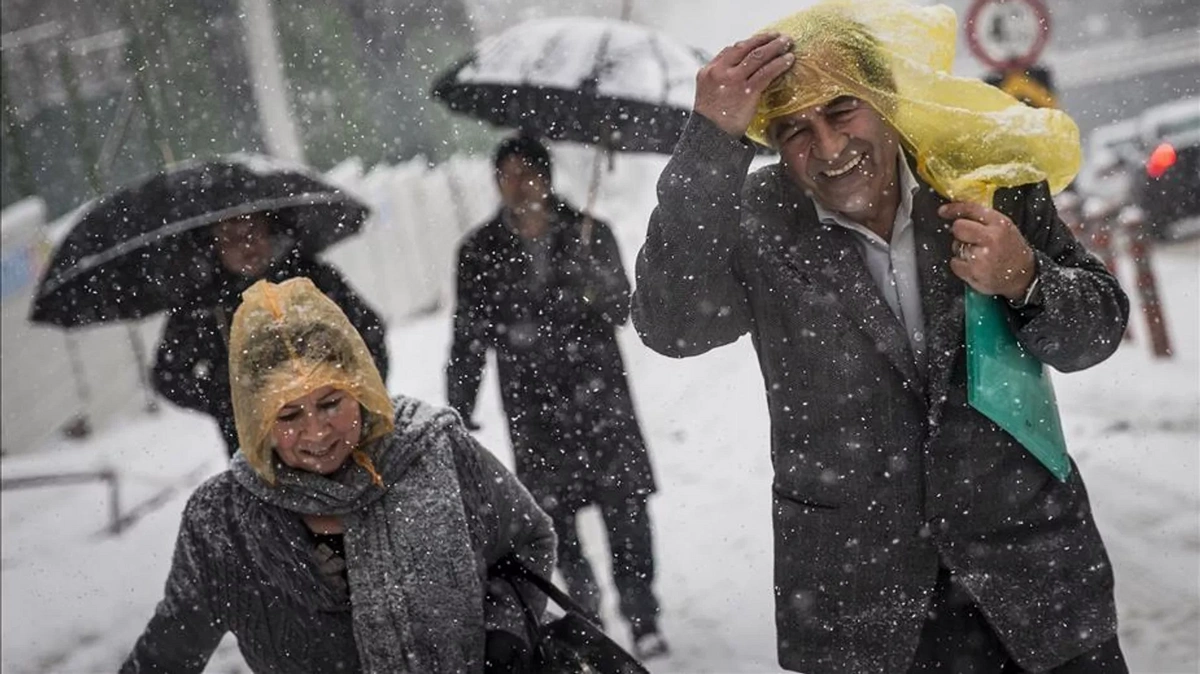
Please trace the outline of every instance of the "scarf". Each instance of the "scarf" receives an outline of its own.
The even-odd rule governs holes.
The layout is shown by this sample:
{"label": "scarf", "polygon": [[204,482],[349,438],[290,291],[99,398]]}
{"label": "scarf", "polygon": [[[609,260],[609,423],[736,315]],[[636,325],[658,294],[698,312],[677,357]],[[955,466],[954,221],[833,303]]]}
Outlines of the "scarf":
{"label": "scarf", "polygon": [[266,503],[300,515],[337,515],[344,523],[353,630],[363,674],[450,674],[482,672],[484,644],[483,592],[470,539],[447,426],[453,422],[453,414],[404,397],[396,399],[396,430],[364,449],[383,478],[384,488],[375,487],[367,471],[352,461],[328,477],[291,468],[276,460],[276,486],[267,485],[238,452],[231,469],[237,482]]}

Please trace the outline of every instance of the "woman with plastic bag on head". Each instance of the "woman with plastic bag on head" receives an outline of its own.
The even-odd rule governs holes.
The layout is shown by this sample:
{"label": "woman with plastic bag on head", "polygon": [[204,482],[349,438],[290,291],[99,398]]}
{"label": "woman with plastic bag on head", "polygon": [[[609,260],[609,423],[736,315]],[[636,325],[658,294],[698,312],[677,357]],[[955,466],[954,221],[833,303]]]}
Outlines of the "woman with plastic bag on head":
{"label": "woman with plastic bag on head", "polygon": [[286,233],[288,214],[257,212],[216,223],[212,226],[213,294],[204,301],[176,308],[169,313],[158,347],[151,375],[155,391],[176,405],[213,416],[230,457],[238,450],[238,435],[230,400],[230,384],[227,366],[230,319],[239,302],[240,294],[258,280],[279,281],[294,277],[308,277],[340,307],[364,339],[382,378],[386,382],[389,359],[386,347],[384,323],[375,310],[356,292],[335,267],[299,249]]}
{"label": "woman with plastic bag on head", "polygon": [[384,673],[521,672],[531,657],[522,608],[510,584],[487,580],[487,568],[509,555],[546,578],[553,568],[555,541],[550,521],[519,482],[465,430],[457,414],[402,396],[390,401],[364,341],[339,308],[304,277],[277,284],[261,281],[248,289],[233,319],[230,339],[232,399],[241,447],[230,468],[201,486],[186,505],[164,597],[121,672],[200,672],[225,632],[232,632],[253,672],[352,672]]}
{"label": "woman with plastic bag on head", "polygon": [[[692,357],[751,333],[764,379],[772,427],[776,616],[779,661],[786,669],[809,672],[1126,672],[1116,632],[1112,569],[1091,514],[1086,489],[1068,456],[1041,456],[1003,416],[977,410],[968,376],[965,300],[969,289],[996,310],[1007,335],[1033,363],[1068,372],[1096,365],[1118,348],[1128,315],[1128,300],[1111,274],[1076,241],[1057,215],[1049,195],[1069,183],[1079,164],[1078,130],[1062,111],[1031,109],[984,83],[950,76],[955,30],[953,10],[888,0],[823,2],[721,51],[698,75],[694,113],[658,185],[658,200],[638,262],[633,317],[643,342],[669,357]],[[778,149],[782,161],[750,174],[754,151],[745,137]]]}

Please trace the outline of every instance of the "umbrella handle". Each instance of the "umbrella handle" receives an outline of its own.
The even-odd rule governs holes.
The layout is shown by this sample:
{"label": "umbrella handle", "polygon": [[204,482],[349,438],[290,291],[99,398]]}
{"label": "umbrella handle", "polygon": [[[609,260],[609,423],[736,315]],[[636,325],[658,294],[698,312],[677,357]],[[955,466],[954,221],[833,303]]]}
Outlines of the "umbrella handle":
{"label": "umbrella handle", "polygon": [[230,325],[227,314],[224,308],[218,303],[213,306],[214,316],[216,320],[219,332],[226,348],[228,351],[230,340]]}
{"label": "umbrella handle", "polygon": [[145,411],[156,414],[159,408],[148,376],[149,366],[146,356],[146,350],[144,341],[136,326],[131,323],[127,325],[127,334],[132,353],[136,364],[139,380],[145,399]]}
{"label": "umbrella handle", "polygon": [[583,222],[581,226],[581,246],[585,254],[589,253],[594,225],[592,213],[594,208],[599,188],[601,177],[601,166],[606,154],[605,148],[598,147],[592,163],[592,172],[589,184]]}
{"label": "umbrella handle", "polygon": [[91,425],[89,419],[89,414],[91,403],[91,391],[87,381],[82,359],[75,336],[69,333],[64,333],[65,348],[76,390],[80,410],[64,425],[63,432],[69,437],[75,439],[87,437],[91,431]]}

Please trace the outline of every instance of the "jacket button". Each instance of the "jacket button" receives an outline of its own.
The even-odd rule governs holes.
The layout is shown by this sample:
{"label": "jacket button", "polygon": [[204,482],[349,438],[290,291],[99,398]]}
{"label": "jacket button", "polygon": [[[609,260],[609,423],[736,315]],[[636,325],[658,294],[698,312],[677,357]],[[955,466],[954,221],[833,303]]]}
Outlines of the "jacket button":
{"label": "jacket button", "polygon": [[1038,348],[1044,352],[1051,353],[1058,351],[1061,345],[1057,339],[1049,338],[1042,338],[1037,341]]}
{"label": "jacket button", "polygon": [[918,531],[918,536],[922,538],[928,538],[932,536],[944,534],[948,532],[950,527],[948,521],[942,517],[934,517],[923,524]]}

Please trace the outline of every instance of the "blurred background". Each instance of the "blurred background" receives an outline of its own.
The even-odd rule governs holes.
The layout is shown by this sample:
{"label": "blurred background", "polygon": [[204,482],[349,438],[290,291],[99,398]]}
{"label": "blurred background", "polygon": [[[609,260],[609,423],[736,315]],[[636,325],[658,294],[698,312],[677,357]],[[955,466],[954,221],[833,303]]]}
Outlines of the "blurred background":
{"label": "blurred background", "polygon": [[[548,16],[599,16],[649,26],[709,55],[809,3],[804,0],[287,0],[0,0],[0,201],[2,220],[0,375],[3,529],[1,670],[5,672],[113,672],[160,596],[182,503],[194,485],[226,465],[219,438],[207,419],[157,401],[144,378],[162,317],[68,330],[32,325],[28,310],[49,256],[91,200],[178,161],[250,151],[304,164],[373,210],[362,231],[326,254],[388,322],[393,365],[388,387],[441,402],[457,241],[498,206],[489,153],[507,132],[457,114],[429,96],[434,82],[483,40],[531,19]],[[1135,672],[1200,672],[1200,270],[1200,15],[1194,0],[947,0],[961,18],[955,74],[984,78],[1031,103],[1065,108],[1079,125],[1085,165],[1058,207],[1080,238],[1118,272],[1135,304],[1128,341],[1112,362],[1077,376],[1056,378],[1073,455],[1088,478],[1100,525],[1116,563],[1122,634]],[[676,653],[655,672],[776,672],[771,608],[768,438],[761,383],[746,341],[717,355],[678,363],[650,355],[627,327],[620,337],[664,492],[656,501],[666,631]],[[609,153],[593,209],[612,225],[631,275],[665,155]],[[588,201],[595,150],[583,144],[554,143],[556,188],[579,206]],[[492,379],[480,405],[486,443],[503,456],[508,444]],[[245,672],[234,647],[226,642],[208,671]],[[44,478],[85,473],[78,486]],[[965,25],[967,16],[983,17],[973,40]],[[1017,62],[1041,40],[1033,62]]]}
{"label": "blurred background", "polygon": [[[744,7],[722,2],[637,2],[633,0],[417,0],[401,3],[378,0],[317,1],[211,0],[177,3],[154,0],[122,0],[102,4],[63,0],[3,0],[3,169],[0,173],[0,205],[6,207],[29,195],[43,198],[52,219],[82,202],[92,191],[89,174],[102,166],[106,184],[120,184],[156,168],[164,155],[173,160],[242,150],[283,154],[324,170],[351,156],[367,164],[395,163],[420,156],[433,163],[488,148],[497,136],[478,124],[462,121],[427,99],[434,76],[463,56],[476,41],[538,15],[628,16],[632,21],[657,27],[711,53],[803,4],[795,2],[757,2]],[[1095,129],[1136,117],[1149,107],[1197,95],[1200,14],[1189,0],[1097,0],[1085,3],[1046,0],[1054,25],[1041,62],[1051,70],[1059,104],[1073,114],[1085,138]],[[960,74],[984,76],[987,70],[963,43],[956,66]],[[971,0],[949,0],[961,17],[967,15]]]}

